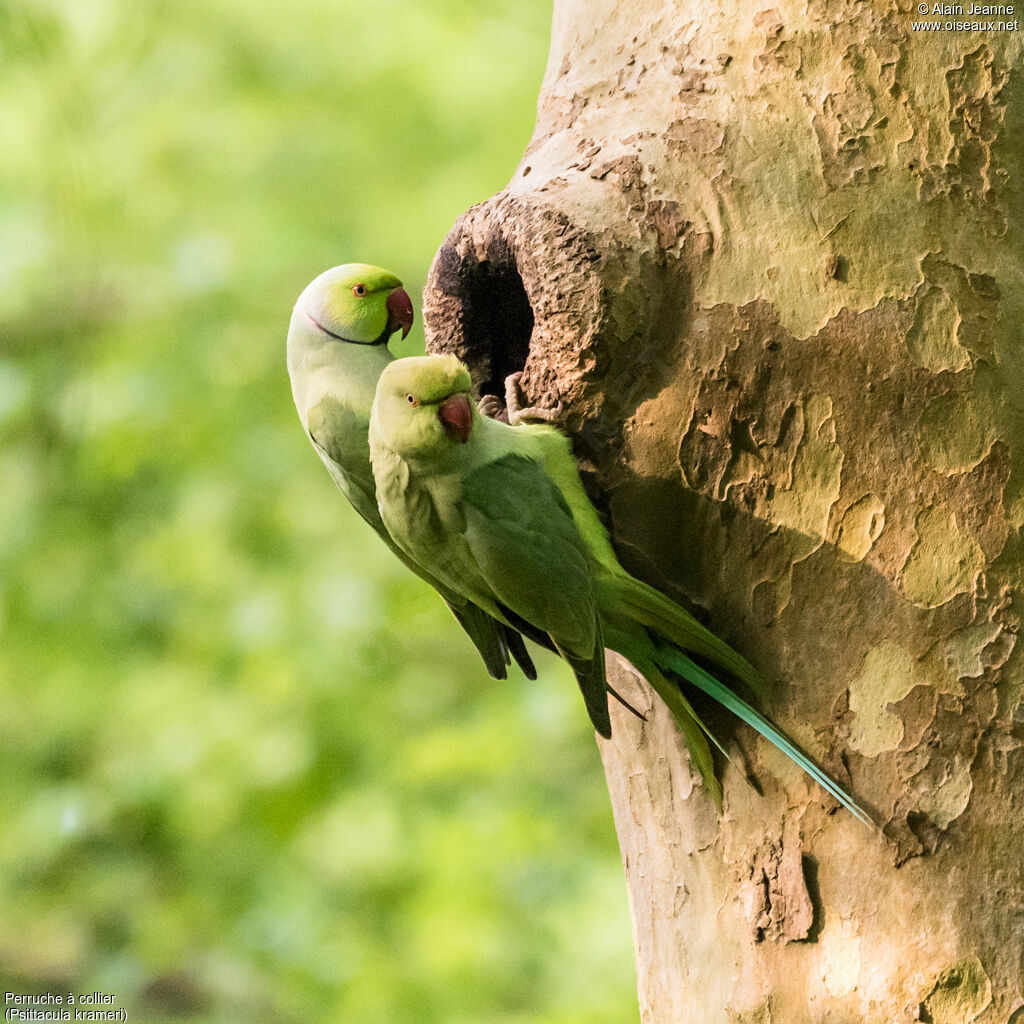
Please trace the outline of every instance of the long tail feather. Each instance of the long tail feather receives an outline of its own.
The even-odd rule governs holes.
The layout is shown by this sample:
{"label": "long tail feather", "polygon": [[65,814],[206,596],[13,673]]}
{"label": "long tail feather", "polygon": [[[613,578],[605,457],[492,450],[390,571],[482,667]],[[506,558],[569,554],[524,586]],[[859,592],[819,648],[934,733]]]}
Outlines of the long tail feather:
{"label": "long tail feather", "polygon": [[607,605],[602,601],[602,607],[613,608],[653,631],[683,651],[700,656],[739,679],[761,700],[764,696],[764,683],[759,673],[746,659],[704,626],[681,606],[655,589],[624,573],[606,577],[600,582],[611,589]]}
{"label": "long tail feather", "polygon": [[520,667],[526,677],[534,681],[537,677],[536,668],[521,636],[516,630],[509,627],[502,626],[501,630],[505,646],[507,651]]}
{"label": "long tail feather", "polygon": [[496,680],[503,680],[507,678],[507,666],[509,662],[508,650],[501,634],[502,626],[479,607],[469,602],[458,604],[442,595],[443,600],[458,622],[469,636],[484,662],[489,675]]}
{"label": "long tail feather", "polygon": [[604,644],[600,621],[595,619],[595,644],[593,652],[587,657],[576,655],[556,645],[559,654],[572,668],[585,703],[588,714],[595,729],[601,736],[607,739],[611,737],[612,731],[608,703],[608,691],[605,667]]}
{"label": "long tail feather", "polygon": [[859,820],[869,825],[875,825],[869,815],[836,783],[790,740],[761,714],[679,651],[663,646],[658,648],[658,659],[662,666],[698,688],[746,723],[790,758],[824,789],[832,795]]}
{"label": "long tail feather", "polygon": [[720,745],[700,719],[677,685],[665,678],[653,662],[638,657],[633,666],[643,675],[665,703],[684,736],[693,762],[713,798],[719,813],[723,808],[723,799],[721,785],[716,775],[708,738],[721,750]]}

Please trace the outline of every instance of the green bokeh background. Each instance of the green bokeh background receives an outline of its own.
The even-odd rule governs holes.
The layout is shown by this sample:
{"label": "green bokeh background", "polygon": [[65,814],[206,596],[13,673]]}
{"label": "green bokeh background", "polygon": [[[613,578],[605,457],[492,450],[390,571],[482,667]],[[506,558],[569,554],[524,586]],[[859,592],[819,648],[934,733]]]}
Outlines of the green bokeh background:
{"label": "green bokeh background", "polygon": [[[404,571],[345,505],[303,437],[291,403],[283,358],[289,308],[306,282],[327,266],[356,258],[393,268],[418,298],[432,254],[459,212],[503,186],[527,142],[547,50],[548,2],[268,0],[46,0],[0,3],[0,985],[13,992],[112,992],[131,1021],[617,1023],[637,1020],[626,895],[599,758],[569,671],[539,653],[540,679],[492,682],[434,594]],[[400,353],[423,348],[419,324]]]}

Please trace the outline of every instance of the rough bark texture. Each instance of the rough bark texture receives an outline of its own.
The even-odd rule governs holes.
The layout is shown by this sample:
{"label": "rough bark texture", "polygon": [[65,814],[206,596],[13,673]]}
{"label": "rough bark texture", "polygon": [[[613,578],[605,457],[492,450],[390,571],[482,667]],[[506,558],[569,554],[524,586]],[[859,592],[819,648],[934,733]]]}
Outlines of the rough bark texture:
{"label": "rough bark texture", "polygon": [[523,368],[526,396],[541,403],[560,399],[591,491],[627,568],[689,604],[770,678],[773,716],[878,815],[885,835],[861,827],[768,747],[718,713],[709,716],[733,757],[723,768],[727,809],[719,819],[664,711],[622,663],[613,668],[615,685],[651,712],[645,725],[613,707],[615,737],[601,746],[630,890],[644,1022],[1000,1022],[1024,1020],[1024,710],[1019,631],[1024,513],[1024,244],[1022,31],[912,31],[917,3],[677,3],[556,0],[552,49],[533,140],[508,189],[462,216],[438,253],[424,300],[430,346],[466,357],[485,392],[498,393],[505,374]]}

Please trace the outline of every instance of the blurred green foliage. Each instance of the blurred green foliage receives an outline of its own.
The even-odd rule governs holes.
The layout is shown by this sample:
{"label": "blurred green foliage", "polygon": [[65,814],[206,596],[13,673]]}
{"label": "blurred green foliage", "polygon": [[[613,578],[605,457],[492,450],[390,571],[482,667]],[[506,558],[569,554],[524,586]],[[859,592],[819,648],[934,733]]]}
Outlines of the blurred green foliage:
{"label": "blurred green foliage", "polygon": [[[503,186],[527,142],[546,53],[549,11],[545,2],[295,0],[291,3],[180,0],[32,0],[0,4],[0,844],[0,982],[7,991],[111,991],[133,1021],[602,1023],[637,1019],[625,892],[599,758],[569,671],[539,654],[540,681],[493,683],[433,593],[403,570],[346,506],[304,439],[291,403],[283,355],[289,309],[304,284],[326,266],[356,258],[388,266],[418,295],[433,252],[459,212]],[[418,327],[402,353],[423,345]]]}

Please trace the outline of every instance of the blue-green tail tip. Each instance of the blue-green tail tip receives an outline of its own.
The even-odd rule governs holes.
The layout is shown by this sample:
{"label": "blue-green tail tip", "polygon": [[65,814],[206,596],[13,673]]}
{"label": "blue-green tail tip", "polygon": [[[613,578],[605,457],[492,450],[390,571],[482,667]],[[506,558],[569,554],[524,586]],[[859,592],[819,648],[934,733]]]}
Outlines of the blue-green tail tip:
{"label": "blue-green tail tip", "polygon": [[659,659],[665,667],[709,696],[750,726],[798,765],[857,819],[872,828],[878,828],[873,819],[845,790],[821,769],[792,741],[759,712],[681,652],[665,645],[658,648]]}

